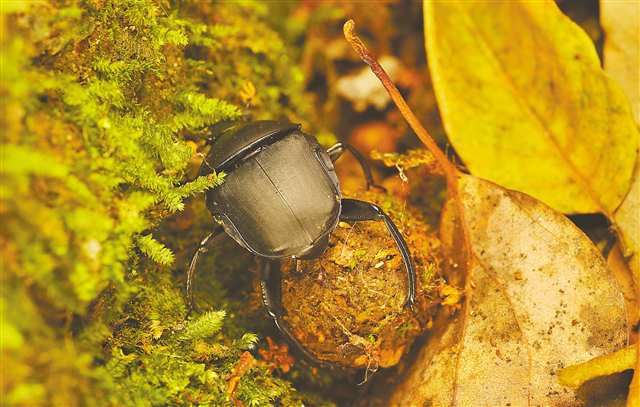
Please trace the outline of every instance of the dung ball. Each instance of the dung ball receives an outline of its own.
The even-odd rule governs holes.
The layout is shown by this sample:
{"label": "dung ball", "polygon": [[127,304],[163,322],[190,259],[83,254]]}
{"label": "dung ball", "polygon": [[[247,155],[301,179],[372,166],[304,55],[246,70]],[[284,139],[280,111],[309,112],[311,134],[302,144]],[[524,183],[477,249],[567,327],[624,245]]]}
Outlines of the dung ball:
{"label": "dung ball", "polygon": [[395,243],[383,222],[371,221],[348,223],[341,222],[331,235],[328,250],[316,260],[298,261],[297,271],[292,260],[282,266],[282,303],[286,313],[284,317],[294,335],[305,349],[319,360],[346,367],[374,369],[395,365],[418,336],[429,328],[439,302],[437,292],[440,281],[440,241],[421,216],[399,199],[381,192],[371,190],[354,194],[350,197],[376,203],[391,217],[407,242],[416,268],[417,280],[415,309],[411,310],[404,306],[407,293],[407,278],[403,261]]}

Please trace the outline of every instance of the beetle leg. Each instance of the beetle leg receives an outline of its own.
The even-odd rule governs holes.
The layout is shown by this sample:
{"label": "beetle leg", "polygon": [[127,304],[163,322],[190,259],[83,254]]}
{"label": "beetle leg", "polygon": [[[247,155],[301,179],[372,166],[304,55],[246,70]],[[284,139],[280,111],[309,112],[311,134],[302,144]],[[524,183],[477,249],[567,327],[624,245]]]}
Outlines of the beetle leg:
{"label": "beetle leg", "polygon": [[340,158],[345,151],[346,150],[352,153],[352,154],[356,159],[361,167],[364,173],[366,182],[367,189],[374,187],[386,192],[386,188],[374,182],[370,166],[363,155],[356,149],[348,143],[338,142],[327,150],[327,153],[332,161],[333,162]]}
{"label": "beetle leg", "polygon": [[295,346],[298,351],[308,360],[316,364],[323,365],[326,363],[312,356],[294,336],[283,319],[283,311],[281,303],[280,272],[278,267],[274,267],[274,262],[267,259],[261,259],[261,277],[260,285],[262,301],[267,313],[273,320],[276,327],[286,340]]}
{"label": "beetle leg", "polygon": [[193,288],[193,280],[195,276],[196,267],[200,254],[206,253],[208,250],[207,246],[216,238],[214,237],[220,236],[224,229],[220,226],[217,226],[214,230],[205,237],[200,243],[191,260],[187,273],[186,286],[188,306],[190,311],[194,309]]}
{"label": "beetle leg", "polygon": [[342,199],[342,209],[340,219],[346,221],[356,221],[379,220],[384,221],[385,225],[395,241],[401,254],[405,266],[407,277],[407,295],[405,305],[406,307],[413,308],[415,302],[416,278],[415,268],[407,244],[396,226],[387,214],[379,207],[375,204],[354,199],[345,199]]}

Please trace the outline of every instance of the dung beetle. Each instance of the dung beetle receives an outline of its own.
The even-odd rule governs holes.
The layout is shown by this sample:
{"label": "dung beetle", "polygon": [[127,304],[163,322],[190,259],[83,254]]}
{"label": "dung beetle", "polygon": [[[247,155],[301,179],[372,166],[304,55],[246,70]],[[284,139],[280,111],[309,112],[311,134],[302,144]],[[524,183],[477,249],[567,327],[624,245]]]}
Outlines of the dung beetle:
{"label": "dung beetle", "polygon": [[319,257],[327,248],[330,235],[341,221],[349,222],[374,220],[383,221],[396,243],[403,259],[407,276],[407,292],[405,306],[412,307],[415,301],[415,269],[406,243],[393,221],[376,204],[354,199],[342,198],[338,180],[333,163],[346,151],[350,151],[362,167],[368,188],[374,186],[370,168],[360,153],[347,143],[338,143],[325,151],[312,136],[302,132],[299,124],[266,120],[262,121],[221,123],[214,131],[214,136],[210,141],[211,149],[201,165],[200,175],[225,172],[225,182],[206,193],[206,204],[216,223],[214,230],[202,240],[192,259],[187,272],[187,293],[190,305],[193,306],[192,284],[199,255],[205,252],[208,244],[224,231],[241,246],[263,259],[261,270],[261,289],[264,306],[280,331],[309,358],[314,360],[297,341],[282,320],[283,312],[280,305],[279,274],[274,271],[273,263],[275,259],[292,258],[297,263],[297,259],[311,259]]}

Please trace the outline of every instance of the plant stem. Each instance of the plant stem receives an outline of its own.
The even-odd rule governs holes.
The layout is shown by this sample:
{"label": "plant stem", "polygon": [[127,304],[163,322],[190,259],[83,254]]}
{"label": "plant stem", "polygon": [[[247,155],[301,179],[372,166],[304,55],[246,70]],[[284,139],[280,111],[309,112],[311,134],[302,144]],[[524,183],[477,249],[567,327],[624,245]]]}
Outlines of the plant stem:
{"label": "plant stem", "polygon": [[449,197],[453,200],[463,234],[463,246],[466,251],[466,262],[465,267],[469,265],[472,254],[468,230],[464,218],[464,207],[459,194],[458,180],[460,173],[457,169],[448,159],[425,128],[416,117],[395,85],[377,60],[370,52],[362,41],[355,32],[355,22],[349,19],[344,25],[343,29],[345,38],[366,64],[370,67],[372,71],[379,79],[404,118],[418,137],[432,154],[443,171],[446,179]]}
{"label": "plant stem", "polygon": [[373,55],[370,52],[355,32],[355,24],[353,20],[348,20],[343,27],[345,37],[364,62],[370,67],[372,71],[379,79],[389,94],[391,98],[409,125],[418,137],[434,156],[439,165],[445,173],[448,181],[451,176],[457,178],[458,172],[454,165],[450,162],[431,136],[416,117],[395,85]]}

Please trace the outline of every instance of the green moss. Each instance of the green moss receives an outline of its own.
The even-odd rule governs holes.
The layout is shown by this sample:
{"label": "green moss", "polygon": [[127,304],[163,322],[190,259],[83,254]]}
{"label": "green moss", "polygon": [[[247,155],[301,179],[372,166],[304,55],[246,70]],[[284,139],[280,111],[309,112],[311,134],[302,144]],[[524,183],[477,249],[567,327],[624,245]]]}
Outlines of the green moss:
{"label": "green moss", "polygon": [[[22,3],[18,6],[2,4],[0,41],[1,77],[1,136],[0,254],[2,258],[1,343],[4,370],[1,400],[8,405],[123,405],[230,404],[234,398],[248,405],[266,405],[278,398],[284,406],[301,404],[301,396],[284,380],[273,376],[261,362],[246,371],[231,395],[228,381],[243,352],[255,345],[258,337],[241,329],[220,309],[188,318],[182,287],[182,273],[187,251],[183,228],[173,225],[152,236],[163,219],[185,209],[185,200],[223,182],[223,173],[185,182],[198,166],[208,126],[224,119],[282,117],[303,122],[309,108],[299,69],[290,61],[283,43],[266,21],[266,11],[260,3],[216,4],[194,1],[132,0],[89,0]],[[183,215],[206,220],[192,225],[189,236],[201,235],[210,224],[203,206],[194,206],[196,212]],[[214,303],[224,307],[226,293],[219,287],[210,293]],[[247,82],[256,90],[254,95],[246,95]]]}

